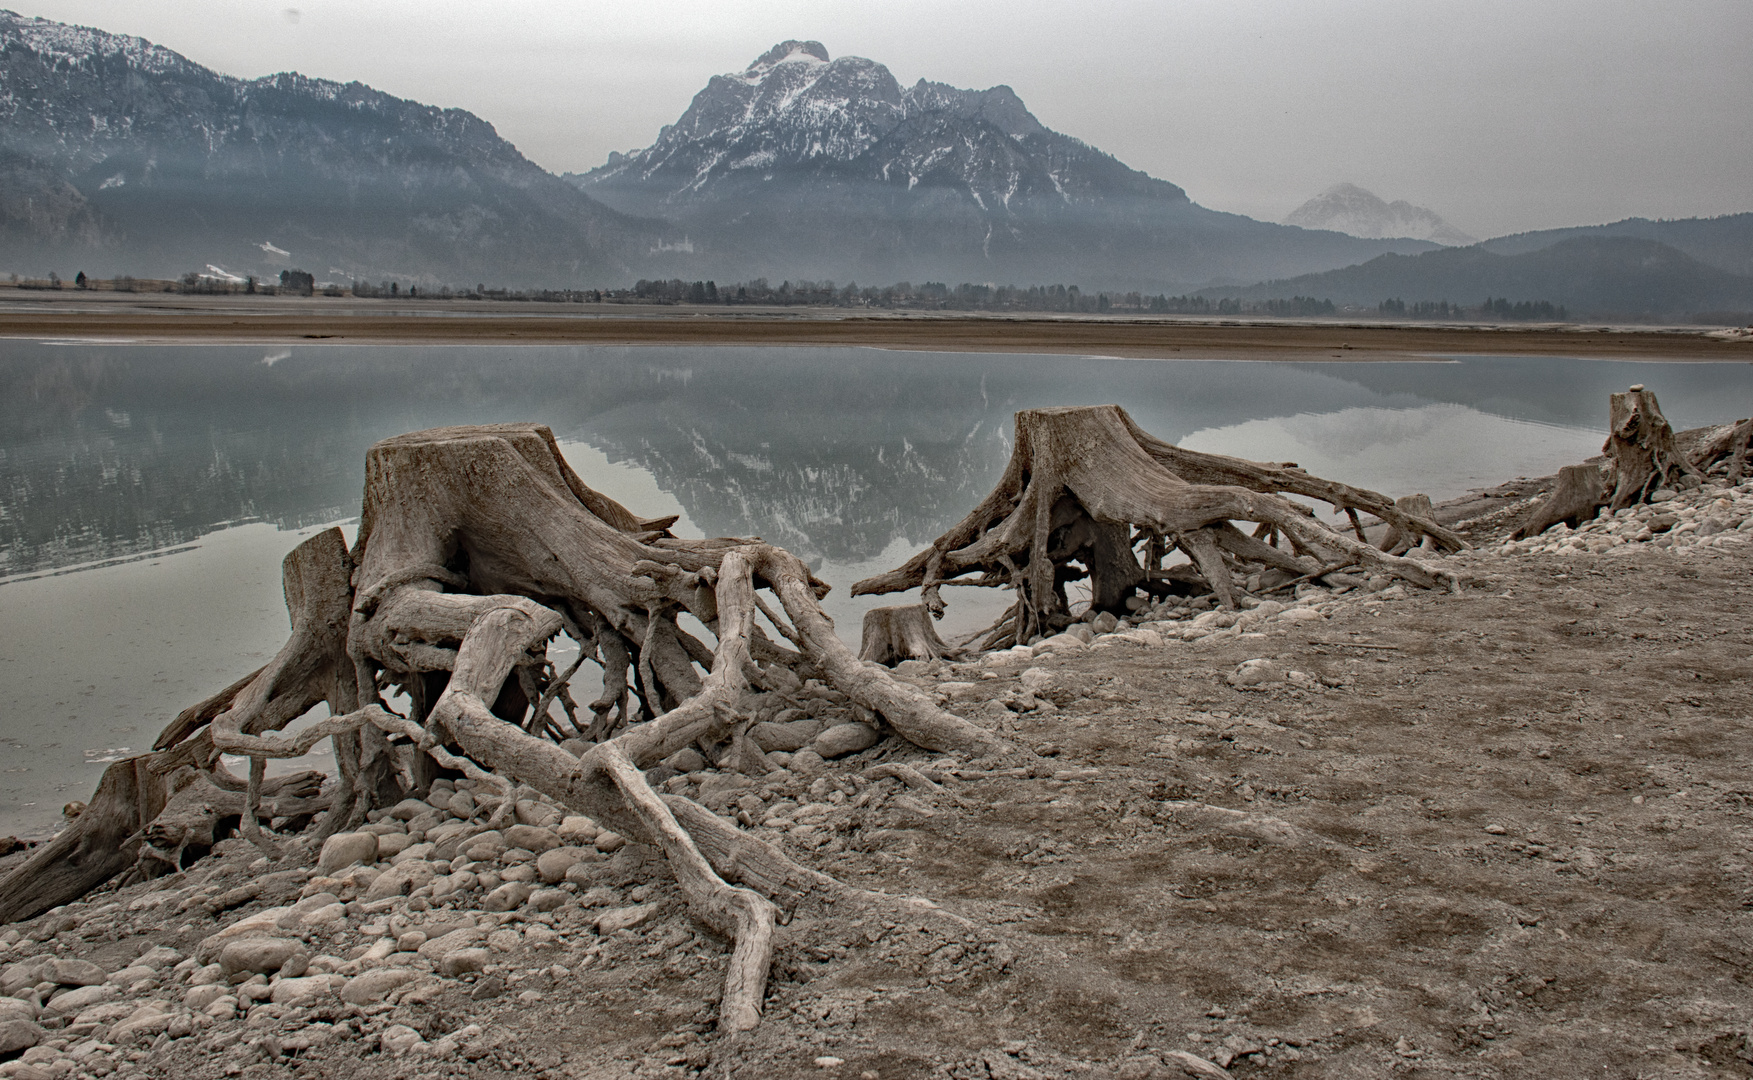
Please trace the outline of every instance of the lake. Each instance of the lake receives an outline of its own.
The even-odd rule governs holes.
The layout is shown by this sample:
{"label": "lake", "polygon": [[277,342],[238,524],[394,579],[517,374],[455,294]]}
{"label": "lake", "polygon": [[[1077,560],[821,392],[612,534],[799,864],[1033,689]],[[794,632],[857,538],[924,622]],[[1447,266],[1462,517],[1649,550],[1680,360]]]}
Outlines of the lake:
{"label": "lake", "polygon": [[[889,352],[864,348],[196,346],[0,341],[0,832],[32,837],[53,830],[64,801],[87,798],[106,761],[147,748],[173,714],[267,660],[285,639],[278,563],[306,535],[357,514],[365,448],[382,437],[438,425],[529,420],[551,425],[583,479],[643,515],[681,514],[678,535],[758,535],[799,553],[834,590],[824,605],[850,641],[866,608],[902,598],[847,598],[850,582],[896,565],[955,522],[989,490],[1008,458],[1011,413],[1024,407],[1119,402],[1148,431],[1194,449],[1300,464],[1314,473],[1399,496],[1421,491],[1438,500],[1519,476],[1545,475],[1600,451],[1609,392],[1639,381],[1653,387],[1677,428],[1724,421],[1753,412],[1753,366],[1492,357],[1417,363],[1287,363]],[[989,622],[1004,593],[955,589],[945,636]]]}

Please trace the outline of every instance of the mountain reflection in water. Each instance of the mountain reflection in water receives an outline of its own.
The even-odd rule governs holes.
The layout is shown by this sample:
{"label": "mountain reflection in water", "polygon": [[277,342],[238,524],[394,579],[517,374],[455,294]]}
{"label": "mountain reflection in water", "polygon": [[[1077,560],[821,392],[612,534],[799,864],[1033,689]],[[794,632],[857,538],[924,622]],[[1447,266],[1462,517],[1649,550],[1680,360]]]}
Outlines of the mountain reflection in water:
{"label": "mountain reflection in water", "polygon": [[[1466,359],[1451,363],[1250,363],[813,349],[529,347],[236,347],[6,343],[0,346],[0,578],[175,547],[227,523],[260,519],[287,529],[356,514],[366,447],[384,436],[445,424],[534,420],[649,474],[706,534],[761,535],[817,562],[864,563],[899,539],[920,544],[947,528],[988,491],[1007,458],[1010,415],[1021,407],[1119,401],[1152,433],[1205,449],[1273,459],[1299,449],[1306,467],[1397,495],[1418,489],[1440,498],[1498,475],[1436,470],[1484,453],[1483,465],[1529,459],[1515,441],[1526,438],[1543,465],[1569,462],[1603,425],[1607,392],[1641,379],[1656,388],[1676,424],[1712,423],[1746,411],[1753,375],[1745,365],[1655,365],[1557,359]],[[1449,406],[1427,422],[1407,419],[1434,406]]]}

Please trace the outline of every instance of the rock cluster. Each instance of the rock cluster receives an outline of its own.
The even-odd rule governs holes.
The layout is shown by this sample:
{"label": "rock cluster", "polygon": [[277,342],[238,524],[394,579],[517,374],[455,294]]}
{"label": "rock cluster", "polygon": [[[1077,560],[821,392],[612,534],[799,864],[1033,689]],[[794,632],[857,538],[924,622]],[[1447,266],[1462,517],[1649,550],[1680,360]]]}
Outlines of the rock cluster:
{"label": "rock cluster", "polygon": [[1560,522],[1536,537],[1505,541],[1499,549],[1502,554],[1549,554],[1604,553],[1625,544],[1648,544],[1656,548],[1683,550],[1690,548],[1738,546],[1753,541],[1753,477],[1732,487],[1716,480],[1685,491],[1665,489],[1654,492],[1650,503],[1612,513],[1604,508],[1598,517],[1574,529]]}

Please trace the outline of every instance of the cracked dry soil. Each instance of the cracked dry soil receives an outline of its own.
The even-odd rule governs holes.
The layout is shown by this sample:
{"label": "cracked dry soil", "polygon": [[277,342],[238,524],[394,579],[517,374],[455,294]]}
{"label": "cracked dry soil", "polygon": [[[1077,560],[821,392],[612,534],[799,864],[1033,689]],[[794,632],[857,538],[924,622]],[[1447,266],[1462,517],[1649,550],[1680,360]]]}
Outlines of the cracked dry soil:
{"label": "cracked dry soil", "polygon": [[[1747,777],[1751,557],[1742,546],[1680,553],[1634,543],[1600,554],[1528,557],[1476,551],[1449,561],[1475,577],[1463,596],[1341,597],[1327,617],[1193,643],[1113,641],[1011,665],[906,664],[902,672],[924,687],[963,681],[954,709],[1049,753],[1052,769],[987,773],[889,741],[807,778],[784,775],[717,801],[822,870],[859,885],[932,899],[968,922],[831,919],[784,927],[763,1025],[745,1036],[719,1037],[711,1022],[728,946],[689,918],[657,860],[634,844],[589,865],[569,903],[553,912],[462,913],[500,927],[489,969],[377,1004],[273,1008],[83,1059],[35,1055],[59,1074],[171,1077],[680,1076],[905,1078],[1182,1077],[1171,1050],[1219,1062],[1237,1077],[1752,1077],[1753,781]],[[221,925],[298,894],[269,895],[214,918],[198,899],[251,876],[241,840],[185,878],[103,893],[24,925],[0,963],[57,953],[115,968],[154,944],[188,953]],[[305,935],[313,950],[345,958],[384,933],[384,915],[350,913],[340,926]],[[1243,690],[1225,681],[1241,662],[1263,657],[1316,678]],[[941,793],[858,776],[878,760],[907,760],[943,782]],[[603,906],[657,902],[649,922],[599,937],[591,923]],[[388,912],[392,933],[457,914],[416,900]],[[392,1027],[433,1040],[461,1031],[442,1053],[398,1052]],[[1055,711],[1011,712],[1024,668]],[[182,987],[144,991],[174,1001]]]}

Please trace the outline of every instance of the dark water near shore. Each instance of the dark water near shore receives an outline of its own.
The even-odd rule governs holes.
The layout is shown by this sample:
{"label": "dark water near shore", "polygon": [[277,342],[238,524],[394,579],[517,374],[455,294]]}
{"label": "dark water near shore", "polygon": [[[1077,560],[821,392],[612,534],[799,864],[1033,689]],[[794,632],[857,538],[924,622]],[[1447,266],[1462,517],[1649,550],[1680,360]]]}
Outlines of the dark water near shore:
{"label": "dark water near shore", "polygon": [[[1599,451],[1608,392],[1642,380],[1656,390],[1676,427],[1716,422],[1753,412],[1753,367],[1502,358],[1423,363],[1270,364],[808,349],[140,346],[0,342],[0,808],[0,832],[39,832],[53,823],[64,800],[86,797],[105,759],[147,746],[171,714],[271,656],[286,632],[278,585],[278,560],[315,526],[356,514],[366,447],[383,436],[445,424],[530,420],[551,424],[584,479],[645,514],[680,513],[685,535],[759,535],[799,552],[835,587],[828,608],[849,637],[868,603],[845,597],[852,580],[896,564],[960,517],[991,485],[1008,457],[1011,413],[1032,406],[1120,402],[1149,431],[1196,449],[1300,463],[1314,472],[1397,495],[1421,491],[1440,499],[1515,476],[1543,474]],[[951,627],[974,627],[1001,597],[953,593]]]}

